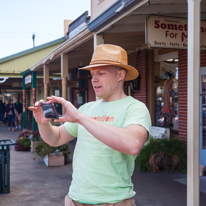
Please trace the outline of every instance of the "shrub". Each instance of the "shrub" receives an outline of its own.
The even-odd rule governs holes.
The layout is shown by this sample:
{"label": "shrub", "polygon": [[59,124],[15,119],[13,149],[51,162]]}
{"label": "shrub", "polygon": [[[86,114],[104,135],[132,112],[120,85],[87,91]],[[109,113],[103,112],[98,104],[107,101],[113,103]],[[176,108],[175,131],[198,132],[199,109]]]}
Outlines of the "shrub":
{"label": "shrub", "polygon": [[32,132],[31,136],[28,138],[32,141],[41,141],[42,139],[38,130],[37,130],[33,132]]}
{"label": "shrub", "polygon": [[32,131],[26,130],[25,131],[20,133],[18,139],[17,137],[16,143],[14,147],[16,151],[29,151],[30,149],[30,142],[29,137],[32,133]]}
{"label": "shrub", "polygon": [[30,149],[31,144],[31,140],[34,141],[40,141],[41,139],[41,137],[38,130],[37,130],[33,132],[28,130],[24,130],[26,131],[20,133],[18,138],[17,138],[15,146],[14,146],[16,151],[29,151]]}
{"label": "shrub", "polygon": [[145,146],[143,147],[138,156],[137,161],[137,166],[139,170],[144,172],[148,171],[150,172],[169,171],[177,171],[182,173],[186,173],[187,164],[186,157],[186,148],[182,140],[178,139],[179,138],[163,139],[155,139],[151,138],[149,143]]}
{"label": "shrub", "polygon": [[26,137],[21,137],[19,141],[22,147],[26,148],[30,148],[30,144],[31,144],[30,140]]}
{"label": "shrub", "polygon": [[[45,156],[50,154],[51,153],[56,153],[58,156],[58,153],[62,152],[65,157],[66,162],[68,159],[68,154],[70,153],[69,151],[68,144],[65,144],[61,146],[57,147],[53,147],[48,144],[42,140],[36,145],[35,149],[36,153],[39,157],[44,158]],[[36,159],[36,158],[37,157],[33,158]]]}

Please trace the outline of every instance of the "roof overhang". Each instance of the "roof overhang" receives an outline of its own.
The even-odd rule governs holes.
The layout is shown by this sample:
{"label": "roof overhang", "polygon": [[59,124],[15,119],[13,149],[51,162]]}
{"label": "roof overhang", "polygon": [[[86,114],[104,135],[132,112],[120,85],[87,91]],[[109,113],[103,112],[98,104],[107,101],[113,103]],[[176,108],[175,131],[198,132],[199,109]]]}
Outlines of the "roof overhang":
{"label": "roof overhang", "polygon": [[150,0],[126,0],[122,1],[117,1],[106,10],[88,24],[88,29],[89,27],[90,31],[101,33],[102,32],[108,28],[113,24],[136,9],[147,3]]}
{"label": "roof overhang", "polygon": [[[150,14],[156,15],[187,18],[188,16],[188,5],[187,0],[148,0],[141,1],[125,0],[123,1],[117,1],[106,10],[94,19],[88,24],[88,28],[92,31],[103,36],[105,43],[113,44],[118,45],[122,47],[126,50],[128,54],[139,50],[145,49],[149,49],[148,45],[145,42],[145,34],[146,36],[145,23],[146,19]],[[201,0],[201,19],[206,19],[206,0]],[[121,11],[116,12],[121,6],[125,1],[125,4]]]}
{"label": "roof overhang", "polygon": [[30,66],[30,71],[36,71],[43,67],[44,64],[48,64],[58,58],[60,58],[61,54],[63,53],[67,53],[71,51],[79,46],[84,43],[93,38],[93,34],[95,34],[89,30],[87,26],[85,29],[84,29],[75,36],[69,39],[62,44],[51,52],[46,56],[34,65],[31,68]]}
{"label": "roof overhang", "polygon": [[27,50],[11,55],[7,57],[2,58],[0,59],[0,63],[2,63],[12,60],[16,58],[21,57],[25,55],[32,54],[30,53],[36,52],[49,47],[60,43],[63,43],[66,39],[67,38],[64,37],[60,38],[56,40],[49,42],[33,48]]}

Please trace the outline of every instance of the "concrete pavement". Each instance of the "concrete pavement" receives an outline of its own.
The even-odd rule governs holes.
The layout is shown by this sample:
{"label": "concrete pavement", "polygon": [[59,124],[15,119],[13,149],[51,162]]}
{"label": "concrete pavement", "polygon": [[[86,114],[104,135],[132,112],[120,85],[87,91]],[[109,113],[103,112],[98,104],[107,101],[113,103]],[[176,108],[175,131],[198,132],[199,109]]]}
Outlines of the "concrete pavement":
{"label": "concrete pavement", "polygon": [[[65,166],[55,167],[47,167],[41,159],[32,160],[35,154],[30,152],[16,152],[13,147],[10,152],[11,155],[10,160],[11,169],[10,174],[10,193],[6,194],[0,194],[0,206],[32,206],[36,205],[45,206],[64,206],[64,198],[67,193],[72,177],[72,153],[71,153],[69,162]],[[136,202],[136,206],[186,206],[186,185],[174,181],[174,179],[185,178],[186,174],[172,173],[162,173],[156,174],[139,172],[136,168],[132,177],[136,193],[135,198]],[[0,139],[7,138],[16,140],[21,131],[17,130],[14,132],[7,130],[7,126],[1,123],[0,126]],[[206,206],[206,194],[201,192],[200,193],[200,206]],[[69,145],[70,151],[73,152],[75,144],[75,139]]]}

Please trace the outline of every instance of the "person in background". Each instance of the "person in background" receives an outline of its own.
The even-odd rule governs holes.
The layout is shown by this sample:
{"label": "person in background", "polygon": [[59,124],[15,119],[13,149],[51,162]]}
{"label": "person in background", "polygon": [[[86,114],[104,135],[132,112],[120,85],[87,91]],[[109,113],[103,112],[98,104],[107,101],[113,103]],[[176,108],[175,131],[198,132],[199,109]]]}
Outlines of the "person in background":
{"label": "person in background", "polygon": [[5,118],[7,115],[8,123],[8,129],[10,132],[11,128],[10,126],[12,123],[12,129],[14,132],[15,128],[15,109],[13,104],[13,100],[11,98],[6,106],[5,114]]}
{"label": "person in background", "polygon": [[19,129],[17,128],[21,129],[22,121],[23,106],[19,101],[17,97],[16,99],[16,103],[15,101],[14,106],[16,111],[15,120],[15,125],[16,125],[15,129]]}
{"label": "person in background", "polygon": [[0,124],[3,120],[4,114],[5,109],[4,104],[1,99],[0,101]]}

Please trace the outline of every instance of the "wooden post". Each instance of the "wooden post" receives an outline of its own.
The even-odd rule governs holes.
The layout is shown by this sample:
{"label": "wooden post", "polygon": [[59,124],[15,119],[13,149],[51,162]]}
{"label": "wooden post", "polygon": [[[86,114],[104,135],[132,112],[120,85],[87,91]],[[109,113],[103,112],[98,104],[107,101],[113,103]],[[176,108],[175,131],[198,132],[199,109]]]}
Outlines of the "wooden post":
{"label": "wooden post", "polygon": [[[104,40],[103,35],[97,34],[95,32],[94,37],[94,51],[96,47],[97,46],[101,44],[104,44]],[[99,99],[96,95],[96,100],[99,100],[100,98]]]}
{"label": "wooden post", "polygon": [[188,69],[188,85],[187,92],[188,90],[187,118],[187,206],[199,206],[200,193],[199,172],[199,166],[200,148],[199,144],[200,140],[200,131],[199,133],[200,125],[200,99],[199,101],[200,87],[199,83],[200,81],[200,4],[201,0],[188,0],[188,63],[187,61]]}
{"label": "wooden post", "polygon": [[103,35],[97,34],[95,32],[94,37],[94,51],[96,47],[97,46],[101,44],[104,44],[104,40]]}
{"label": "wooden post", "polygon": [[23,76],[23,91],[22,89],[23,95],[23,130],[24,132],[27,128],[27,124],[26,111],[26,87],[25,80],[25,76]]}
{"label": "wooden post", "polygon": [[47,101],[48,94],[48,90],[49,76],[49,65],[45,64],[44,65],[43,69],[44,83],[44,101]]}
{"label": "wooden post", "polygon": [[[62,52],[61,57],[61,69],[62,85],[62,96],[66,101],[67,99],[67,86],[68,70],[68,56],[67,54],[63,54]],[[66,108],[62,107],[62,115],[66,114],[65,113],[65,109]]]}
{"label": "wooden post", "polygon": [[[35,105],[36,99],[36,72],[32,72],[32,84],[33,98],[33,105]],[[34,117],[32,117],[32,131],[38,130],[37,129],[37,123]]]}

